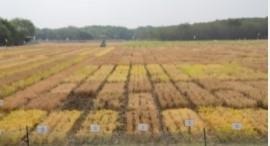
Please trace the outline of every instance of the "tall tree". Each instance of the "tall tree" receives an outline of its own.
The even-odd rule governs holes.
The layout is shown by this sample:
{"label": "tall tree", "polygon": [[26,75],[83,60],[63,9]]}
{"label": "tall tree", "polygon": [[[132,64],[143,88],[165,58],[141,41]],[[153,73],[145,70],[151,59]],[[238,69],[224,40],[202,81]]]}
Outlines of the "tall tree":
{"label": "tall tree", "polygon": [[29,41],[35,34],[35,27],[31,21],[25,19],[21,19],[17,18],[15,19],[14,19],[10,21],[11,25],[15,28],[16,32],[15,37],[15,44],[21,44],[25,42],[25,41]]}

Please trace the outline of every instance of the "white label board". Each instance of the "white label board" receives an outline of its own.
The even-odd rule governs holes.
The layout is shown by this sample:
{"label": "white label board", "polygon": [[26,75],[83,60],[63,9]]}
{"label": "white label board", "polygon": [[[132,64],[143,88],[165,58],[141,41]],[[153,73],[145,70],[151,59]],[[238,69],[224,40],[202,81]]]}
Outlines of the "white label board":
{"label": "white label board", "polygon": [[137,125],[137,130],[140,131],[147,132],[149,129],[149,125],[145,123],[141,123]]}
{"label": "white label board", "polygon": [[232,129],[237,130],[241,130],[243,127],[242,123],[238,122],[234,122],[233,124],[232,122]]}
{"label": "white label board", "polygon": [[187,127],[192,127],[194,124],[194,120],[190,119],[188,119],[184,121],[184,125]]}
{"label": "white label board", "polygon": [[48,126],[46,125],[40,124],[42,125],[38,125],[36,129],[36,132],[40,134],[46,134],[48,131]]}
{"label": "white label board", "polygon": [[100,125],[96,124],[91,124],[90,127],[90,132],[95,133],[96,133],[100,132],[100,128],[101,130]]}

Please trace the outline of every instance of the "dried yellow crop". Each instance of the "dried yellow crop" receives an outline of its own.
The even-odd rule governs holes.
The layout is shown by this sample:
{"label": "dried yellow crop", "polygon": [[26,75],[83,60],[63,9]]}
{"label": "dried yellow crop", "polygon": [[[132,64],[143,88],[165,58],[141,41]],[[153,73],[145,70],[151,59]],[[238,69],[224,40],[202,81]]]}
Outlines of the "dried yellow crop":
{"label": "dried yellow crop", "polygon": [[127,65],[118,65],[112,74],[109,76],[108,81],[111,82],[125,82],[127,79],[128,74],[129,70],[129,66]]}
{"label": "dried yellow crop", "polygon": [[167,76],[163,70],[160,65],[156,64],[150,64],[146,66],[148,67],[147,68],[150,74],[151,78],[152,81],[157,82],[163,82],[168,81],[170,80],[168,76]]}
{"label": "dried yellow crop", "polygon": [[266,74],[261,72],[255,71],[251,69],[243,67],[237,64],[210,64],[206,65],[200,64],[194,64],[192,65],[179,65],[178,67],[180,70],[194,78],[199,79],[219,79],[223,80],[230,79],[266,79],[267,77],[267,75]]}
{"label": "dried yellow crop", "polygon": [[1,133],[0,138],[0,144],[3,143],[7,142],[10,144],[19,142],[22,137],[26,134],[26,126],[28,126],[30,130],[34,125],[38,123],[46,116],[47,112],[39,110],[16,110],[18,111],[13,111],[2,119],[1,121],[0,119],[0,129]]}
{"label": "dried yellow crop", "polygon": [[107,48],[101,51],[96,53],[95,55],[96,57],[100,57],[105,55],[115,49],[113,48],[115,47],[109,47],[111,48]]}
{"label": "dried yellow crop", "polygon": [[131,72],[129,84],[129,91],[134,92],[138,92],[149,91],[151,90],[151,86],[149,78],[148,78],[146,70],[143,65],[133,65],[131,69]]}
{"label": "dried yellow crop", "polygon": [[64,142],[65,138],[66,138],[67,134],[71,129],[76,120],[80,117],[81,113],[80,111],[75,110],[67,111],[69,110],[65,111],[56,111],[51,113],[43,122],[39,123],[39,124],[47,127],[48,128],[48,132],[46,133],[39,133],[36,131],[33,132],[31,138],[34,142],[35,143],[47,143],[60,142]]}
{"label": "dried yellow crop", "polygon": [[85,78],[92,72],[97,69],[97,66],[93,65],[87,65],[89,66],[85,66],[76,71],[65,79],[64,82],[74,82],[78,83],[79,82]]}
{"label": "dried yellow crop", "polygon": [[[254,126],[251,122],[249,117],[245,115],[245,110],[240,110],[229,108],[219,107],[213,108],[207,107],[203,107],[199,109],[199,114],[202,118],[204,120],[209,123],[214,133],[219,139],[220,141],[243,140],[247,140],[251,138],[253,139],[258,137],[259,136]],[[232,126],[233,123],[241,123],[242,125],[242,129],[238,130],[233,129]]]}
{"label": "dried yellow crop", "polygon": [[[167,133],[168,132],[173,135],[178,134],[180,134],[184,136],[188,136],[191,135],[195,137],[199,137],[202,136],[203,129],[205,126],[204,122],[201,119],[193,110],[186,108],[182,108],[180,109],[174,109],[166,110],[162,112],[162,116],[163,122]],[[193,122],[192,127],[189,128],[186,124],[185,126],[185,120],[192,120]]]}
{"label": "dried yellow crop", "polygon": [[[119,117],[118,113],[116,111],[108,110],[100,110],[96,111],[91,111],[87,116],[81,127],[77,133],[76,132],[76,137],[80,139],[90,138],[89,139],[96,137],[94,136],[103,136],[108,137],[106,136],[111,136],[112,134],[119,124],[117,121]],[[96,133],[95,132],[91,132],[90,129],[91,124],[96,124],[100,126],[100,131]]]}

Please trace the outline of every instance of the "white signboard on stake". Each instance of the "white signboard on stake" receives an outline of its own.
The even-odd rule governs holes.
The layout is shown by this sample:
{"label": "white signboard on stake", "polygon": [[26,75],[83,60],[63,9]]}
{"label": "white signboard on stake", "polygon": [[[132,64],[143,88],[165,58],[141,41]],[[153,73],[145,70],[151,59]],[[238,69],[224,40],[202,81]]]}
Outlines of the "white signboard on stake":
{"label": "white signboard on stake", "polygon": [[48,133],[48,126],[41,124],[42,125],[38,125],[36,129],[36,132],[40,134],[44,134]]}
{"label": "white signboard on stake", "polygon": [[4,106],[4,100],[0,100],[0,107]]}
{"label": "white signboard on stake", "polygon": [[232,129],[237,130],[241,130],[243,127],[242,123],[238,122],[234,122],[233,124],[232,122]]}
{"label": "white signboard on stake", "polygon": [[91,124],[90,127],[90,132],[93,133],[99,133],[101,129],[100,126],[101,125],[95,124]]}
{"label": "white signboard on stake", "polygon": [[184,121],[184,125],[187,127],[192,127],[194,124],[194,120],[190,119],[188,119]]}
{"label": "white signboard on stake", "polygon": [[146,132],[149,130],[149,125],[145,123],[139,123],[137,126],[137,130],[139,131]]}

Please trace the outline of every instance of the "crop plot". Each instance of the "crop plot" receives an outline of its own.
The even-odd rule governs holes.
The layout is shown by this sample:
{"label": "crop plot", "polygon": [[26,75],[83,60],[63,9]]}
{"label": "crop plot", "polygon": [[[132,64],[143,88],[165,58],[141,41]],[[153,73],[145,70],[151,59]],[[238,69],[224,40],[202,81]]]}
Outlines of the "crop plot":
{"label": "crop plot", "polygon": [[226,81],[224,81],[213,79],[201,79],[203,80],[198,80],[199,83],[205,88],[210,91],[213,91],[221,89],[230,89],[230,86],[228,86],[224,83],[226,83]]}
{"label": "crop plot", "polygon": [[178,83],[177,84],[178,88],[180,89],[182,93],[186,95],[189,98],[191,102],[197,106],[208,106],[221,105],[222,103],[223,102],[219,99],[213,96],[211,93],[192,82],[180,82]]}
{"label": "crop plot", "polygon": [[6,114],[4,112],[0,112],[0,120],[4,117],[5,117]]}
{"label": "crop plot", "polygon": [[260,80],[256,81],[248,81],[244,83],[247,83],[255,88],[260,89],[262,89],[259,91],[266,92],[267,92],[267,87],[268,83],[267,80]]}
{"label": "crop plot", "polygon": [[[60,51],[64,54],[58,55],[56,54],[59,53],[59,50],[55,52],[50,54],[50,55],[45,52],[40,52],[40,54],[31,58],[17,61],[13,61],[9,63],[4,64],[0,66],[0,72],[1,70],[0,76],[0,80],[4,77],[10,77],[15,74],[18,73],[22,74],[20,73],[26,74],[26,71],[32,70],[42,65],[46,65],[46,64],[55,62],[56,61],[60,61],[60,60],[65,58],[66,55],[70,55],[70,53],[67,53],[63,51]],[[49,56],[52,59],[48,60]],[[31,73],[30,71],[29,73]]]}
{"label": "crop plot", "polygon": [[232,79],[230,80],[239,79],[243,80],[246,79],[267,79],[266,74],[265,74],[261,72],[257,72],[251,69],[247,68],[234,64],[222,64],[224,65],[218,64],[209,64],[207,65],[195,64],[193,65],[180,65],[179,68],[185,73],[196,79],[212,79],[227,80]]}
{"label": "crop plot", "polygon": [[144,64],[144,56],[143,56],[144,54],[144,50],[142,49],[128,49],[130,50],[130,54],[132,54],[128,57],[131,59],[129,59],[131,64]]}
{"label": "crop plot", "polygon": [[165,82],[169,81],[169,77],[167,76],[163,70],[160,65],[156,64],[151,64],[147,65],[147,68],[150,74],[151,78],[152,81],[155,82]]}
{"label": "crop plot", "polygon": [[147,76],[147,73],[144,66],[142,65],[133,65],[131,71],[130,79],[129,84],[129,91],[132,92],[146,92],[151,90],[151,85],[149,80]]}
{"label": "crop plot", "polygon": [[106,65],[94,70],[85,78],[79,83],[77,85],[69,96],[67,100],[66,99],[63,105],[63,109],[75,109],[80,110],[89,109],[92,105],[93,100],[95,96],[105,82],[106,79],[109,75],[113,68],[113,66],[108,66]]}
{"label": "crop plot", "polygon": [[73,89],[74,87],[75,89],[76,85],[75,83],[64,83],[62,84],[61,84],[54,88],[50,91],[51,93],[60,94],[64,94],[68,95]]}
{"label": "crop plot", "polygon": [[109,82],[124,82],[128,79],[127,78],[129,70],[129,66],[127,65],[118,65],[112,74],[109,76],[108,81]]}
{"label": "crop plot", "polygon": [[[162,111],[162,114],[164,126],[166,130],[169,134],[175,135],[180,134],[181,136],[188,137],[190,136],[195,137],[202,137],[202,132],[204,127],[205,128],[206,126],[199,116],[195,112],[190,109],[186,108],[181,108],[179,109],[174,109],[166,110]],[[193,122],[189,125],[186,125],[185,121],[189,120]]]}
{"label": "crop plot", "polygon": [[[31,64],[30,63],[30,67],[26,66],[24,66],[25,71],[20,71],[16,74],[13,75],[9,77],[4,78],[1,82],[2,83],[0,91],[0,93],[3,97],[11,94],[17,90],[22,89],[51,75],[56,73],[69,66],[75,63],[81,62],[80,61],[84,58],[81,56],[75,56],[71,53],[76,53],[74,52],[70,52],[69,55],[64,55],[52,58],[51,60],[46,60],[39,62],[35,62]],[[33,65],[36,65],[35,64],[40,65],[35,68]],[[67,60],[68,56],[69,57],[71,58]],[[16,68],[12,69],[16,71]]]}
{"label": "crop plot", "polygon": [[155,88],[155,93],[157,94],[158,98],[160,104],[162,109],[178,107],[188,107],[190,105],[188,100],[182,95],[179,92],[170,82],[168,83],[160,83],[154,84]]}
{"label": "crop plot", "polygon": [[98,89],[101,85],[106,79],[106,78],[110,73],[113,69],[113,66],[111,65],[104,65],[98,69],[94,74],[89,76],[80,86],[73,91],[74,94],[78,96],[83,96],[85,97],[90,96],[96,94],[96,93]]}
{"label": "crop plot", "polygon": [[100,108],[111,109],[116,109],[116,110],[121,108],[122,106],[123,108],[124,94],[124,88],[125,84],[123,83],[106,83],[104,87],[103,88],[97,96],[97,97],[94,101],[94,107],[100,109]]}
{"label": "crop plot", "polygon": [[103,50],[96,53],[95,54],[96,57],[100,57],[105,55],[112,51],[113,50],[115,49],[112,47],[109,48],[107,48]]}
{"label": "crop plot", "polygon": [[230,90],[221,90],[214,93],[218,96],[216,97],[218,97],[224,101],[224,105],[229,106],[227,107],[242,108],[251,107],[255,107],[257,106],[257,102],[254,100],[244,96],[242,93],[236,91]]}
{"label": "crop plot", "polygon": [[262,136],[266,137],[268,132],[267,133],[268,129],[268,112],[267,110],[259,109],[253,110],[255,109],[244,109],[243,112],[245,117],[247,117],[250,121],[252,125],[258,132],[260,136]]}
{"label": "crop plot", "polygon": [[32,99],[25,107],[28,108],[34,108],[46,110],[52,110],[61,105],[63,100],[65,100],[72,91],[76,86],[76,84],[74,83],[63,83],[54,88],[50,91],[37,97]]}
{"label": "crop plot", "polygon": [[[49,97],[55,96],[55,98],[53,99],[48,98],[48,94],[43,97],[44,101],[47,95],[47,99],[51,99],[50,100],[51,103],[48,105],[42,104],[40,105],[44,105],[46,107],[45,109],[51,108],[51,109],[62,106],[61,107],[70,109],[74,109],[74,105],[81,104],[80,101],[81,101],[79,97],[76,97],[76,99],[74,99],[74,91],[89,75],[96,71],[98,67],[93,65],[87,65],[89,66],[84,66],[75,71],[75,72],[66,78],[61,82],[63,84],[57,85],[59,86],[55,88],[50,91],[51,95],[50,93]],[[40,99],[36,99],[36,102],[41,101]],[[81,105],[82,107],[84,106],[82,105]],[[49,102],[44,102],[47,103]]]}
{"label": "crop plot", "polygon": [[[263,80],[259,81],[251,81],[245,82],[249,85],[255,88],[255,90],[249,91],[249,93],[251,96],[255,94],[251,92],[256,91],[255,93],[259,93],[256,95],[260,95],[261,98],[257,98],[261,100],[258,100],[262,102],[262,106],[266,108],[267,106],[268,108],[268,97],[267,99],[268,95],[268,84],[267,80]],[[259,96],[254,96],[257,97]]]}
{"label": "crop plot", "polygon": [[110,71],[111,73],[114,67],[113,65],[104,65],[100,67],[99,70],[92,75],[87,78],[86,81],[87,82],[98,82],[103,81],[105,80],[108,75],[109,77]]}
{"label": "crop plot", "polygon": [[148,110],[157,110],[157,108],[154,101],[154,97],[149,93],[132,93],[134,94],[129,94],[128,105],[128,110],[141,110],[143,111]]}
{"label": "crop plot", "polygon": [[41,80],[50,76],[72,65],[72,64],[80,62],[82,58],[80,57],[76,57],[78,58],[73,59],[57,64],[54,66],[50,68],[45,71],[41,70],[40,71],[36,71],[36,73],[23,79],[17,81],[10,84],[1,85],[0,90],[0,97],[4,97],[9,95],[30,85]]}
{"label": "crop plot", "polygon": [[49,111],[53,110],[62,104],[63,103],[61,102],[67,98],[67,95],[65,94],[57,94],[47,93],[45,94],[35,98],[28,103],[25,107],[31,109],[40,109]]}
{"label": "crop plot", "polygon": [[18,108],[26,104],[31,100],[36,97],[46,93],[47,92],[59,85],[64,79],[66,77],[70,76],[73,72],[73,71],[78,69],[86,63],[87,62],[83,62],[74,65],[55,74],[32,85],[20,91],[16,92],[16,93],[5,98],[4,99],[5,105],[4,103],[3,109],[7,110],[11,110],[17,108]]}
{"label": "crop plot", "polygon": [[42,121],[39,125],[43,125],[47,127],[48,131],[47,131],[43,133],[38,133],[38,131],[36,129],[31,135],[31,136],[34,141],[34,143],[38,144],[47,143],[52,143],[59,142],[63,143],[68,133],[71,129],[76,120],[78,119],[82,112],[74,110],[72,111],[57,111],[50,113],[48,117]]}
{"label": "crop plot", "polygon": [[107,145],[121,145],[128,141],[130,145],[147,144],[170,144],[181,145],[188,141],[189,145],[203,144],[203,128],[206,128],[207,145],[216,144],[232,144],[236,143],[240,145],[251,144],[266,145],[268,132],[268,108],[267,49],[267,42],[260,40],[240,41],[184,41],[166,42],[152,41],[110,42],[106,48],[99,48],[97,42],[74,43],[43,43],[7,49],[0,49],[0,145],[25,145],[22,139],[26,133],[26,126],[28,126],[30,139],[30,145]]}
{"label": "crop plot", "polygon": [[46,116],[47,112],[39,110],[15,110],[17,111],[12,111],[12,112],[2,119],[0,121],[0,129],[2,134],[0,136],[0,144],[7,144],[7,145],[11,144],[15,144],[20,142],[21,138],[25,135],[26,131],[25,132],[26,128],[27,125],[30,129],[31,128],[36,124],[38,123]]}
{"label": "crop plot", "polygon": [[259,105],[266,108],[268,104],[267,95],[268,94],[264,94],[268,91],[264,88],[263,88],[260,90],[257,89],[253,87],[243,83],[235,82],[229,82],[228,85],[235,90],[239,91],[245,94],[251,98],[257,101]]}
{"label": "crop plot", "polygon": [[17,66],[6,68],[1,69],[0,77],[0,81],[1,79],[3,82],[3,78],[13,77],[11,76],[14,75],[14,74],[24,72],[22,73],[27,75],[26,71],[28,71],[29,73],[28,74],[32,72],[29,72],[32,69],[36,69],[37,67],[51,63],[57,60],[54,57],[53,60],[46,60],[46,58],[43,60],[35,60],[35,62],[32,62],[28,64],[26,64],[23,66]]}
{"label": "crop plot", "polygon": [[236,92],[240,92],[244,94],[250,98],[251,99],[246,99],[250,101],[253,100],[254,100],[257,102],[258,106],[262,106],[262,107],[266,108],[268,104],[267,97],[267,92],[266,85],[263,89],[263,87],[260,89],[256,88],[256,86],[253,86],[248,83],[249,81],[246,83],[238,81],[226,81],[208,80],[201,80],[200,82],[203,86],[212,91],[220,90],[222,89],[229,90],[233,90]]}
{"label": "crop plot", "polygon": [[[157,136],[161,134],[160,124],[157,111],[153,111],[147,110],[148,111],[142,110],[136,110],[134,111],[128,111],[126,114],[127,130],[127,134],[132,135],[139,135],[144,134],[153,136]],[[140,129],[139,126],[140,124],[144,124],[148,125],[147,128],[143,129]]]}
{"label": "crop plot", "polygon": [[[75,136],[76,136],[76,138],[84,140],[96,138],[94,137],[110,137],[119,125],[119,124],[117,121],[119,117],[119,115],[116,111],[108,110],[99,110],[97,111],[91,111],[87,116],[85,120],[82,124],[80,128],[77,132]],[[91,131],[91,125],[93,125],[93,124],[97,125],[99,128],[100,129]]]}
{"label": "crop plot", "polygon": [[97,66],[89,65],[84,67],[83,67],[78,70],[73,74],[64,80],[64,82],[68,82],[69,83],[71,82],[78,83],[88,76],[88,75],[97,69]]}
{"label": "crop plot", "polygon": [[172,79],[172,80],[176,82],[179,81],[191,81],[191,78],[177,67],[177,65],[174,65],[166,64],[161,66],[165,67],[164,68],[168,73]]}
{"label": "crop plot", "polygon": [[[257,138],[261,136],[258,132],[257,134],[256,128],[252,125],[251,118],[250,116],[246,116],[245,110],[237,110],[229,108],[218,107],[216,108],[201,108],[199,111],[200,116],[210,124],[210,125],[213,129],[213,131],[221,141],[230,141],[234,140],[236,141],[247,140],[253,138]],[[233,123],[239,123],[243,126],[238,130],[234,129],[232,126]],[[264,120],[260,120],[264,122],[267,122]],[[264,123],[262,124],[265,125]]]}

